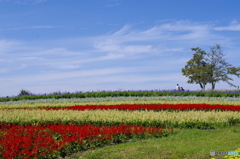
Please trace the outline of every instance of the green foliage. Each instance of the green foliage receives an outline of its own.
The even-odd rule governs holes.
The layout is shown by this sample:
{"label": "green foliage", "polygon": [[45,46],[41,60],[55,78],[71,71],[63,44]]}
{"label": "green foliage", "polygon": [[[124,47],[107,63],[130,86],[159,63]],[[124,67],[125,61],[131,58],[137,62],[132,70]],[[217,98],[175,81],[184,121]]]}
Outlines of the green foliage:
{"label": "green foliage", "polygon": [[240,67],[229,67],[228,69],[228,73],[234,75],[238,76],[239,78],[240,76]]}
{"label": "green foliage", "polygon": [[219,92],[215,91],[204,92],[194,91],[146,91],[144,92],[140,91],[136,92],[132,91],[125,91],[121,92],[93,92],[69,94],[60,94],[40,95],[26,95],[18,96],[14,97],[0,98],[0,102],[14,101],[27,100],[46,99],[58,99],[65,98],[69,99],[74,98],[80,98],[99,97],[131,97],[146,97],[165,96],[187,96],[216,97],[238,97],[240,96],[240,92],[238,91],[223,91]]}
{"label": "green foliage", "polygon": [[204,57],[206,54],[207,53],[203,50],[199,48],[192,48],[192,51],[195,51],[195,54],[193,54],[193,58],[187,62],[187,66],[186,64],[184,68],[182,68],[182,74],[187,77],[188,77],[188,79],[187,83],[194,83],[199,84],[202,90],[204,91],[205,89],[205,87],[208,82],[208,66],[205,61]]}
{"label": "green foliage", "polygon": [[26,90],[22,89],[19,94],[19,96],[28,96],[32,94],[31,92]]}

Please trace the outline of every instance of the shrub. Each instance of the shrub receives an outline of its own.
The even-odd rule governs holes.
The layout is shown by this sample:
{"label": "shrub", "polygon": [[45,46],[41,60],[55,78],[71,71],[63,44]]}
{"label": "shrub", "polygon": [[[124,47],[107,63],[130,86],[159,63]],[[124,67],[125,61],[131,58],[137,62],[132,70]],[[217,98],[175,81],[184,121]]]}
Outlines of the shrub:
{"label": "shrub", "polygon": [[19,94],[19,96],[28,96],[32,94],[30,91],[22,89]]}

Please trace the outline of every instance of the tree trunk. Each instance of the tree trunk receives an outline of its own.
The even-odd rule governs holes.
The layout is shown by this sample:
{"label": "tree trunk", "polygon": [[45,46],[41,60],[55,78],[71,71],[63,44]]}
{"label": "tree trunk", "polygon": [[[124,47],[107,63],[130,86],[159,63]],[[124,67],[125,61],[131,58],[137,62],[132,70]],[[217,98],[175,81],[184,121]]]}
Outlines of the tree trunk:
{"label": "tree trunk", "polygon": [[205,85],[201,83],[199,83],[200,86],[202,91],[205,91]]}
{"label": "tree trunk", "polygon": [[203,91],[204,93],[205,89],[205,84],[203,84],[202,92]]}
{"label": "tree trunk", "polygon": [[211,83],[212,85],[212,91],[216,90],[215,89],[215,84],[217,83],[213,82]]}

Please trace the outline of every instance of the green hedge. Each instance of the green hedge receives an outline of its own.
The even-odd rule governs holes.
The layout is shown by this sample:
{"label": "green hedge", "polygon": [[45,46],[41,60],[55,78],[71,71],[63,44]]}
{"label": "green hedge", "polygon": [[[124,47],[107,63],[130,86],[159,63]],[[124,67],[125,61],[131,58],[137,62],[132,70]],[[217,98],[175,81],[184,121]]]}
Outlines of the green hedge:
{"label": "green hedge", "polygon": [[192,96],[211,97],[239,97],[240,95],[240,91],[230,92],[209,92],[189,91],[120,91],[114,92],[87,92],[83,93],[63,94],[57,94],[39,95],[19,96],[12,97],[8,97],[0,98],[0,102],[12,101],[25,100],[45,99],[56,98],[54,99],[65,98],[79,98],[98,97],[113,97],[122,96],[126,97],[131,96],[139,96],[137,97],[146,96]]}

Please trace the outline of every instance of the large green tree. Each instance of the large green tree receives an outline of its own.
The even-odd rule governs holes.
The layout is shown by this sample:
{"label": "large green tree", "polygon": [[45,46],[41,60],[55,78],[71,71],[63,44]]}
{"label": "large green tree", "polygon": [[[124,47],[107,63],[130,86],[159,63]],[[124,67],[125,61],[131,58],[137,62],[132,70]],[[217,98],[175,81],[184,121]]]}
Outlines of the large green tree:
{"label": "large green tree", "polygon": [[206,63],[204,58],[206,54],[207,53],[203,50],[199,48],[192,48],[192,51],[195,51],[194,55],[193,53],[193,58],[188,61],[184,68],[182,68],[182,74],[188,77],[188,83],[194,83],[199,84],[202,90],[204,91],[205,89],[206,84],[208,83],[208,79],[206,77],[209,75],[207,74],[208,68],[207,63]]}
{"label": "large green tree", "polygon": [[237,87],[236,86],[230,82],[234,80],[228,75],[235,75],[239,77],[240,75],[240,67],[235,67],[230,64],[226,62],[225,56],[219,44],[215,44],[214,46],[210,47],[210,52],[208,53],[198,47],[196,48],[192,48],[192,51],[195,51],[194,55],[193,53],[193,58],[188,61],[184,68],[182,68],[182,74],[187,77],[188,77],[188,83],[194,83],[199,84],[202,90],[204,91],[207,84],[208,83],[210,83],[212,87],[212,91],[213,89],[214,91],[216,84],[220,81],[226,82],[231,86]]}

